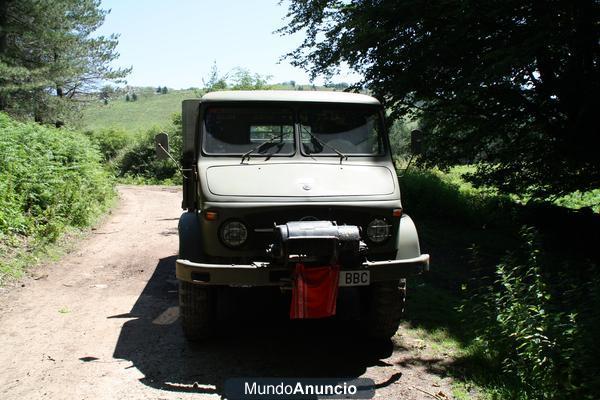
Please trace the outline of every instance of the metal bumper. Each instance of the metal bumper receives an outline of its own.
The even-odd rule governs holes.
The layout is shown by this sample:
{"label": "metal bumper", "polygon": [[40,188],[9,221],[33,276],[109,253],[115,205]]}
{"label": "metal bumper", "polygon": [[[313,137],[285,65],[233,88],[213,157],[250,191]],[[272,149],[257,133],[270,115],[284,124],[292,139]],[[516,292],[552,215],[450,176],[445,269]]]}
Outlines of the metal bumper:
{"label": "metal bumper", "polygon": [[[182,281],[208,285],[247,286],[282,286],[290,283],[289,269],[260,262],[247,265],[229,264],[217,264],[195,263],[187,260],[177,259],[176,264],[176,278]],[[364,262],[358,270],[370,270],[370,282],[397,280],[429,270],[429,254],[425,254],[410,259]]]}

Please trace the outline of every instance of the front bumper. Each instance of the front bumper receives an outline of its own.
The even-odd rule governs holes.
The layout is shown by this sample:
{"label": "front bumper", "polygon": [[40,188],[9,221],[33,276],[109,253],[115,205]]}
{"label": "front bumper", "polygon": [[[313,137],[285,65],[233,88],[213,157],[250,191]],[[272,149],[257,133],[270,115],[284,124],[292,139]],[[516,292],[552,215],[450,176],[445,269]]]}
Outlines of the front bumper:
{"label": "front bumper", "polygon": [[[176,275],[179,280],[193,283],[209,285],[246,286],[285,286],[291,282],[289,270],[285,267],[273,266],[269,263],[258,262],[246,265],[230,264],[217,264],[195,263],[187,260],[177,259],[176,264]],[[389,281],[402,279],[412,275],[416,275],[429,270],[429,254],[423,254],[417,257],[408,259],[366,262],[362,263],[358,270],[369,270],[371,282]]]}

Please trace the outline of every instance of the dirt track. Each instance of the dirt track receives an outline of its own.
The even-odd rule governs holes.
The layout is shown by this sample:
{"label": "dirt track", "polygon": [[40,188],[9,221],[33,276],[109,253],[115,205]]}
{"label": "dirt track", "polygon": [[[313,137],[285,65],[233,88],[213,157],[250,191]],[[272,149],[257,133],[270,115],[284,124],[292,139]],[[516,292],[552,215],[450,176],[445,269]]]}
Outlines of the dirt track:
{"label": "dirt track", "polygon": [[[442,371],[431,367],[444,361],[430,359],[400,331],[389,345],[376,348],[362,345],[362,339],[349,328],[321,322],[312,323],[254,322],[253,316],[232,327],[230,335],[200,346],[190,346],[183,338],[178,319],[177,288],[174,271],[177,248],[177,221],[180,214],[181,191],[173,188],[134,186],[119,187],[121,201],[109,218],[62,260],[33,270],[30,277],[0,293],[0,399],[135,399],[218,398],[223,392],[223,383],[227,377],[265,376],[270,377],[370,377],[376,381],[376,397],[396,399],[426,399],[451,397],[449,378],[443,378]],[[252,300],[245,303],[252,309]]]}

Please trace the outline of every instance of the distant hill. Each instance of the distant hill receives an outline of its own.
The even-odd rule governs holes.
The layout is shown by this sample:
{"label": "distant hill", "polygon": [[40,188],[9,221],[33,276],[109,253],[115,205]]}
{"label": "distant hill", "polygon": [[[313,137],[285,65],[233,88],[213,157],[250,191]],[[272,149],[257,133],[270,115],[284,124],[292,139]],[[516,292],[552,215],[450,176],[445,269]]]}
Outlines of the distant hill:
{"label": "distant hill", "polygon": [[106,106],[101,100],[95,100],[83,110],[82,130],[95,130],[112,127],[124,129],[128,131],[136,131],[145,130],[153,126],[163,126],[170,122],[172,114],[181,110],[181,100],[199,97],[199,93],[195,90],[170,90],[165,94],[157,94],[153,88],[133,88],[131,94],[136,93],[137,101],[125,101],[126,94],[123,93],[110,98]]}

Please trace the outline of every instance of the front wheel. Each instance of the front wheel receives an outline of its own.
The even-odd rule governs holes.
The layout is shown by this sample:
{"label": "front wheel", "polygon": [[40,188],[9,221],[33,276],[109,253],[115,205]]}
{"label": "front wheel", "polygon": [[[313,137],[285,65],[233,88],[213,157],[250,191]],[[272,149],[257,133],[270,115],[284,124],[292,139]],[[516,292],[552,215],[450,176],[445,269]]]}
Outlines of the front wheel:
{"label": "front wheel", "polygon": [[366,304],[366,314],[367,331],[370,337],[377,339],[388,339],[394,336],[400,324],[404,311],[406,292],[406,279],[398,281],[377,282],[371,285],[368,289]]}
{"label": "front wheel", "polygon": [[215,288],[192,284],[192,283],[180,281],[179,292],[179,305],[183,331],[187,339],[195,342],[205,340],[213,336],[216,323],[216,295]]}

